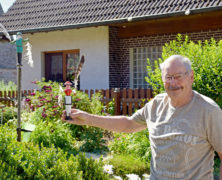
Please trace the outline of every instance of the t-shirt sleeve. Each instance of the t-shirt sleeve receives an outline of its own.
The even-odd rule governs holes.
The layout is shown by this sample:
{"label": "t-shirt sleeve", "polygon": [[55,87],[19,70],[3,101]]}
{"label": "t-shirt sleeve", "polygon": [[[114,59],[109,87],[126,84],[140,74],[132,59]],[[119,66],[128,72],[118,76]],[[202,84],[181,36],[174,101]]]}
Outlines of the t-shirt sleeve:
{"label": "t-shirt sleeve", "polygon": [[138,123],[142,124],[146,124],[146,121],[149,115],[148,113],[148,109],[149,103],[147,103],[144,107],[135,112],[130,118],[132,120],[137,122]]}
{"label": "t-shirt sleeve", "polygon": [[208,121],[208,126],[207,131],[208,139],[212,146],[213,146],[214,150],[218,152],[222,152],[222,110],[219,108],[210,113],[210,117]]}

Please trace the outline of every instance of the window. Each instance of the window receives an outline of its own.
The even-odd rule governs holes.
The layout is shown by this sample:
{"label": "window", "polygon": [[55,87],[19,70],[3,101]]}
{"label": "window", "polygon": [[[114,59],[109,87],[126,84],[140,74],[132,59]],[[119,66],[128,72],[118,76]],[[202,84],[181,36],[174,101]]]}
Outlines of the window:
{"label": "window", "polygon": [[153,46],[151,47],[146,47],[134,48],[130,48],[130,88],[148,88],[149,86],[147,82],[146,83],[145,78],[147,75],[146,67],[147,65],[147,58],[149,58],[150,59],[152,66],[155,60],[161,57],[162,51],[162,47],[160,46]]}
{"label": "window", "polygon": [[74,73],[76,70],[78,66],[80,60],[79,55],[79,50],[71,50],[67,51],[63,51],[49,52],[45,52],[45,75],[46,81],[50,80],[59,82],[72,81],[74,80]]}

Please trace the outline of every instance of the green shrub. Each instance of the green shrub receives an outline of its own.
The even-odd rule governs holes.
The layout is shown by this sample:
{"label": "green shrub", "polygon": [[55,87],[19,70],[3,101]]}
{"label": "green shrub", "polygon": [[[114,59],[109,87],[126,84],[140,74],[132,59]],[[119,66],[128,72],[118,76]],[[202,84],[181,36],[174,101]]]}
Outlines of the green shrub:
{"label": "green shrub", "polygon": [[81,170],[83,174],[82,176],[84,180],[104,180],[109,179],[109,175],[104,173],[103,170],[104,162],[103,164],[103,159],[101,158],[97,161],[91,158],[86,158],[84,154],[80,153],[77,157],[78,164],[78,168],[77,168],[80,172]]}
{"label": "green shrub", "polygon": [[151,154],[151,152],[149,138],[147,129],[139,132],[130,134],[120,133],[115,133],[114,135],[114,139],[109,144],[109,148],[113,153],[120,154],[128,154],[132,155],[137,158],[138,158],[142,161],[149,163],[150,162]]}
{"label": "green shrub", "polygon": [[74,180],[85,179],[108,179],[108,175],[103,173],[102,166],[103,168],[103,164],[102,160],[96,161],[92,159],[87,159],[82,153],[75,157],[73,155],[67,156],[68,155],[58,148],[51,147],[49,148],[36,146],[31,143],[22,143],[16,141],[16,131],[10,127],[6,126],[0,126],[0,163],[1,161],[0,170],[0,175],[1,179],[54,179]]}
{"label": "green shrub", "polygon": [[110,115],[115,115],[115,101],[113,97],[112,102],[111,100],[108,104],[107,113]]}
{"label": "green shrub", "polygon": [[114,174],[122,177],[126,178],[125,174],[138,174],[141,178],[143,174],[149,174],[149,170],[150,168],[149,163],[147,163],[138,159],[133,155],[123,154],[119,155],[115,155],[111,158],[107,160],[106,161],[107,164],[113,165],[113,168]]}
{"label": "green shrub", "polygon": [[0,179],[3,180],[22,180],[22,178],[20,175],[18,178],[16,168],[14,166],[10,166],[6,163],[1,160],[0,161]]}
{"label": "green shrub", "polygon": [[106,145],[106,140],[102,137],[104,137],[104,130],[103,130],[99,128],[91,127],[87,127],[86,132],[81,135],[80,140],[84,142],[80,147],[80,151],[87,152],[102,153],[106,153],[104,152],[108,151],[108,147]]}
{"label": "green shrub", "polygon": [[188,36],[184,36],[178,35],[176,40],[171,41],[171,42],[166,44],[163,48],[162,58],[155,61],[154,67],[151,66],[148,58],[148,64],[147,69],[148,77],[146,77],[146,81],[150,84],[156,93],[165,91],[163,85],[161,78],[161,72],[159,68],[159,63],[166,59],[170,56],[175,54],[179,54],[187,57],[191,60],[192,64],[192,68],[195,74],[194,78],[193,89],[213,99],[222,107],[222,73],[221,75],[222,69],[222,39],[218,43],[213,39],[210,41],[203,41],[205,42],[198,41],[198,43],[192,42],[194,41],[189,40]]}
{"label": "green shrub", "polygon": [[151,156],[151,151],[149,137],[147,129],[133,134],[132,135],[130,139],[130,142],[128,146],[127,151],[129,154],[133,154],[136,158],[137,157],[146,162],[150,162]]}
{"label": "green shrub", "polygon": [[214,175],[219,176],[220,176],[220,164],[221,162],[218,154],[216,153],[218,152],[215,152],[214,165]]}
{"label": "green shrub", "polygon": [[52,122],[46,123],[48,122],[43,122],[39,123],[35,130],[31,133],[30,140],[32,142],[36,144],[41,145],[41,144],[45,147],[50,147],[54,144],[55,148],[60,148],[65,151],[68,152],[76,154],[77,153],[77,149],[74,146],[75,142],[76,142],[72,136],[71,133],[70,129],[64,124],[63,125],[61,121],[57,121],[53,123]]}
{"label": "green shrub", "polygon": [[[17,109],[14,107],[4,107],[4,110],[3,108],[1,112],[0,110],[0,113],[3,113],[2,115],[3,119],[3,124],[7,123],[8,121],[13,119],[17,118]],[[0,122],[1,120],[1,114],[0,115]]]}
{"label": "green shrub", "polygon": [[109,141],[109,148],[112,153],[121,154],[122,152],[122,154],[127,152],[127,149],[130,143],[130,136],[131,138],[130,134],[122,133],[114,133],[114,137],[112,141]]}

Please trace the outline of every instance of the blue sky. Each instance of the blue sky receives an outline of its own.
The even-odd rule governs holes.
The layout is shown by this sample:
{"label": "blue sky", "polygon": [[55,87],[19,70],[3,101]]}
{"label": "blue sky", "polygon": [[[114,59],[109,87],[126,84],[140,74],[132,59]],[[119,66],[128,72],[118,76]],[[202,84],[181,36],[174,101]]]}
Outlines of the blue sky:
{"label": "blue sky", "polygon": [[6,12],[11,5],[16,1],[14,0],[0,0],[0,2],[2,6],[4,12]]}

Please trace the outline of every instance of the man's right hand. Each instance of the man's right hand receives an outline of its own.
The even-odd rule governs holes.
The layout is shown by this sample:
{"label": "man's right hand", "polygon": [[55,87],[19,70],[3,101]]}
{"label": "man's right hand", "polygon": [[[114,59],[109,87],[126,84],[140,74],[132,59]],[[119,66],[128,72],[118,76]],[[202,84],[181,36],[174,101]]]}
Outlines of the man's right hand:
{"label": "man's right hand", "polygon": [[72,109],[70,114],[71,120],[67,120],[65,119],[66,117],[66,111],[63,111],[62,118],[63,121],[65,122],[74,124],[79,125],[84,125],[88,124],[86,122],[86,120],[88,113],[77,109]]}

